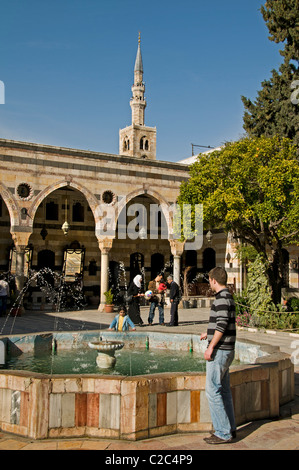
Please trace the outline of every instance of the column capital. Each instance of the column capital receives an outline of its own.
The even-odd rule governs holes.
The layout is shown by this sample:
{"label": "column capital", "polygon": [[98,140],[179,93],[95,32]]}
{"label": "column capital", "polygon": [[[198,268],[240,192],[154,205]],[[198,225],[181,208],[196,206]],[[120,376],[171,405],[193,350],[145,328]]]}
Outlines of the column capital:
{"label": "column capital", "polygon": [[28,245],[29,239],[31,235],[32,232],[26,231],[12,231],[11,234],[17,251],[25,251],[25,250]]}
{"label": "column capital", "polygon": [[172,255],[175,256],[181,256],[184,250],[185,241],[182,241],[184,242],[174,239],[170,239],[169,241]]}
{"label": "column capital", "polygon": [[98,238],[99,248],[103,254],[105,253],[107,254],[111,250],[114,238],[109,238],[105,237],[107,238]]}

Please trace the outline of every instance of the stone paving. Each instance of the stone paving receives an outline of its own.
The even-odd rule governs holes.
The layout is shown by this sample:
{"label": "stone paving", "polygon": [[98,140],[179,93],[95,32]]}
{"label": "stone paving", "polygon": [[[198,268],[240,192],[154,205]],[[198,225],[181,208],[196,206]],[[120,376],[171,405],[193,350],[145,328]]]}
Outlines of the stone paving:
{"label": "stone paving", "polygon": [[[36,441],[0,432],[0,450],[87,450],[122,451],[165,451],[170,452],[177,451],[184,454],[197,450],[299,450],[299,365],[295,365],[295,400],[281,407],[279,420],[260,420],[244,424],[238,428],[236,439],[228,444],[215,446],[206,444],[204,438],[209,434],[203,433],[177,434],[136,441],[85,438],[59,439],[49,439]],[[71,331],[107,328],[115,315],[113,314],[101,313],[96,310],[85,310],[87,311],[53,313],[27,312],[21,317],[5,319],[0,318],[0,328],[1,334],[16,334],[43,331],[64,330]],[[153,331],[160,331],[172,333],[190,333],[199,334],[206,330],[209,312],[209,308],[194,308],[192,309],[179,309],[179,326],[170,328],[156,324],[142,327],[142,329]],[[238,338],[261,343],[265,343],[279,346],[283,352],[294,355],[294,348],[299,348],[299,335],[279,332],[263,332],[252,330],[244,329],[237,332]],[[140,312],[144,322],[147,323],[148,307],[143,307]],[[169,310],[165,308],[165,320],[169,322]]]}

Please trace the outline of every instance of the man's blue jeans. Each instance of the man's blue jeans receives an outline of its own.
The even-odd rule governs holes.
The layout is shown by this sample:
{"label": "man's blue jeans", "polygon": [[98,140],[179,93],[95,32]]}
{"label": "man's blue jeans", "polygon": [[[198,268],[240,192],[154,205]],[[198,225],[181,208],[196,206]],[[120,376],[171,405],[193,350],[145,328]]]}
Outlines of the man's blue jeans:
{"label": "man's blue jeans", "polygon": [[213,361],[206,361],[206,395],[208,400],[212,422],[213,422],[214,434],[220,438],[226,440],[231,438],[231,433],[236,430],[233,404],[230,386],[229,369],[234,357],[234,351],[215,349],[213,355]]}
{"label": "man's blue jeans", "polygon": [[159,324],[164,323],[164,307],[159,304],[155,303],[156,302],[151,302],[150,307],[149,315],[148,319],[148,323],[152,323],[154,318],[155,312],[156,307],[158,307],[159,313]]}

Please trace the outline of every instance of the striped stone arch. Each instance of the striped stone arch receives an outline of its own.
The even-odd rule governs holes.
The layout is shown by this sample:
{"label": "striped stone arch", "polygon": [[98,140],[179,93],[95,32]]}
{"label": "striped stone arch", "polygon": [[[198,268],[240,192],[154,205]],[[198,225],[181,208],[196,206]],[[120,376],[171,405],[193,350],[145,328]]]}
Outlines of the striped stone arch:
{"label": "striped stone arch", "polygon": [[118,218],[121,212],[129,202],[133,199],[138,196],[145,195],[152,196],[157,201],[160,206],[166,221],[169,233],[172,233],[172,226],[173,228],[172,218],[170,210],[170,205],[162,195],[156,191],[151,189],[139,188],[126,195],[118,202],[116,210],[116,217],[115,215],[113,230],[117,230],[116,229]]}
{"label": "striped stone arch", "polygon": [[0,194],[7,207],[10,217],[11,227],[19,226],[20,222],[20,209],[17,201],[7,187],[2,183],[0,183]]}
{"label": "striped stone arch", "polygon": [[49,195],[56,190],[61,188],[65,186],[68,186],[81,192],[85,197],[90,207],[95,219],[96,224],[96,210],[98,203],[98,201],[94,194],[90,192],[87,188],[72,179],[70,180],[66,180],[64,179],[47,187],[40,191],[34,200],[28,211],[28,214],[30,217],[31,224],[33,225],[34,218],[37,210],[42,201]]}

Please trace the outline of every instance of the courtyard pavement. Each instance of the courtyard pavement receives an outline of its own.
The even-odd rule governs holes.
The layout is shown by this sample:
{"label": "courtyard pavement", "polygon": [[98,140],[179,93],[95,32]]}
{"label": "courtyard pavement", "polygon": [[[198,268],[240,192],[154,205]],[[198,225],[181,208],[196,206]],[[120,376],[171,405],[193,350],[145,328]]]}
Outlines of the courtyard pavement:
{"label": "courtyard pavement", "polygon": [[[126,456],[131,450],[133,456],[136,451],[151,453],[153,451],[187,454],[199,450],[299,450],[299,363],[295,367],[295,400],[281,407],[280,412],[280,418],[276,420],[265,419],[247,423],[239,427],[237,431],[237,438],[230,443],[216,446],[206,444],[203,439],[210,434],[203,433],[177,434],[135,441],[124,441],[118,440],[85,438],[32,440],[0,432],[0,450],[95,450],[110,451],[106,455],[119,451],[127,451]],[[94,310],[62,312],[26,312],[20,317],[8,318],[0,318],[0,335],[21,334],[50,331],[74,331],[83,330],[106,329],[114,317],[115,313],[107,313]],[[157,323],[147,327],[147,320],[149,307],[141,307],[141,316],[146,326],[141,327],[137,326],[137,330],[160,331],[167,333],[188,333],[199,334],[206,331],[209,314],[209,308],[179,309],[179,326],[173,327],[161,326]],[[299,334],[291,334],[287,332],[259,331],[252,329],[237,330],[237,338],[251,341],[279,346],[282,352],[290,354],[299,349]],[[165,308],[165,322],[169,322],[169,309]],[[159,319],[157,311],[154,322]],[[299,354],[295,356],[297,363]]]}

